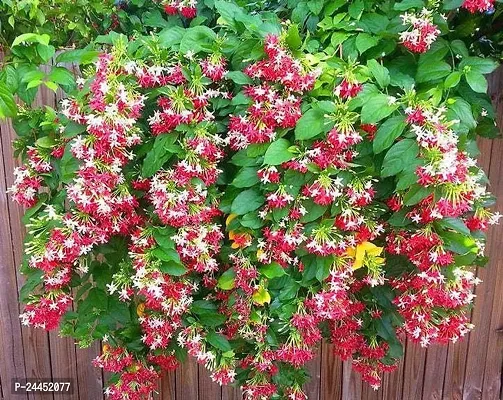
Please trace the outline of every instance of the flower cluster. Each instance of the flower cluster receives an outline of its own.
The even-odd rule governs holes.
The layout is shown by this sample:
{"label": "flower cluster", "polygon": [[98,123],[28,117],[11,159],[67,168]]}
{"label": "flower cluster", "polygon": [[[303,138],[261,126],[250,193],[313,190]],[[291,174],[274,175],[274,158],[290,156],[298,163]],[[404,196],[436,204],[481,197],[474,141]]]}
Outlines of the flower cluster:
{"label": "flower cluster", "polygon": [[153,368],[136,359],[123,348],[119,347],[113,347],[106,343],[103,346],[103,353],[93,361],[94,365],[110,372],[120,373],[120,377],[118,381],[110,386],[105,390],[105,394],[112,400],[121,400],[125,399],[136,400],[141,400],[146,398],[152,393],[156,386],[159,375]]}
{"label": "flower cluster", "polygon": [[[84,106],[73,100],[63,100],[62,112],[69,120],[86,125],[87,135],[77,136],[70,144],[72,156],[81,162],[74,179],[66,186],[67,197],[73,204],[72,211],[59,215],[53,207],[47,207],[46,214],[38,223],[51,223],[57,226],[48,231],[34,228],[34,238],[27,246],[27,252],[31,255],[28,266],[44,271],[45,293],[30,300],[29,305],[22,316],[24,323],[52,329],[58,326],[61,317],[71,304],[68,289],[72,271],[76,265],[81,272],[86,272],[86,267],[81,266],[81,261],[96,245],[105,243],[115,234],[125,235],[142,220],[136,212],[137,201],[127,188],[122,169],[132,156],[129,149],[141,140],[135,125],[143,106],[144,97],[125,86],[120,80],[122,72],[111,54],[102,54],[97,62],[95,74]],[[19,180],[12,189],[16,200],[25,205],[33,205],[36,190],[41,184],[41,180],[29,173],[45,173],[53,170],[47,158],[33,147],[28,152],[29,166],[18,171]],[[26,187],[22,198],[17,193],[22,184]]]}
{"label": "flower cluster", "polygon": [[186,18],[192,18],[196,17],[197,13],[197,0],[163,0],[162,4],[166,13],[170,15],[175,15],[179,14]]}
{"label": "flower cluster", "polygon": [[494,5],[495,1],[493,0],[465,0],[462,5],[462,7],[466,9],[470,12],[472,13],[489,11],[494,8]]}
{"label": "flower cluster", "polygon": [[418,53],[423,53],[427,51],[435,41],[440,33],[436,25],[432,21],[432,12],[425,9],[419,14],[412,14],[406,13],[401,16],[403,25],[408,27],[407,31],[401,33],[400,38],[404,46],[413,52]]}
{"label": "flower cluster", "polygon": [[246,66],[245,73],[252,78],[260,80],[260,84],[248,86],[245,90],[245,95],[253,101],[245,116],[231,116],[229,126],[229,132],[228,136],[231,148],[235,150],[245,148],[252,143],[266,143],[275,139],[277,128],[294,128],[301,115],[300,105],[301,101],[300,95],[312,89],[314,84],[316,74],[306,72],[300,61],[295,59],[284,46],[278,36],[270,35],[266,37],[264,49],[268,59]]}
{"label": "flower cluster", "polygon": [[[447,218],[459,218],[474,229],[487,229],[487,223],[497,223],[500,214],[492,214],[482,206],[487,196],[485,188],[480,182],[479,172],[475,168],[476,162],[458,148],[458,137],[445,119],[445,109],[416,105],[406,109],[407,120],[419,146],[419,156],[423,161],[416,171],[418,183],[426,188],[435,188],[437,195],[431,194],[422,200],[407,214],[420,228],[412,232],[399,230],[387,237],[387,249],[389,253],[406,257],[421,272],[395,279],[393,285],[401,293],[395,300],[398,309],[406,321],[403,328],[411,340],[420,342],[424,346],[437,342],[456,341],[467,333],[472,327],[466,314],[467,306],[473,302],[473,286],[479,282],[472,272],[456,268],[452,272],[453,278],[449,279],[441,271],[452,267],[455,255],[439,234],[431,231],[428,225],[436,221],[440,223]],[[402,206],[400,198],[396,197],[389,200],[389,206],[398,211]],[[469,251],[478,253],[480,244],[474,241]]]}

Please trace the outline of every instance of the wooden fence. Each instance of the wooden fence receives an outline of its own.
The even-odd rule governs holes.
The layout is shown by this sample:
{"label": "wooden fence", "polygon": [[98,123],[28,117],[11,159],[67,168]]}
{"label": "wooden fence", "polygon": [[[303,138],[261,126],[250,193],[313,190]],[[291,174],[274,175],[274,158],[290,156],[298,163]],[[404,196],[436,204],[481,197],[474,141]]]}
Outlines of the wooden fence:
{"label": "wooden fence", "polygon": [[[353,372],[349,363],[343,363],[334,356],[330,345],[325,344],[319,351],[319,357],[309,365],[312,379],[306,389],[311,400],[433,400],[437,399],[490,400],[500,399],[503,355],[503,248],[501,240],[503,236],[503,224],[490,230],[487,248],[491,261],[489,266],[477,272],[483,283],[476,288],[476,297],[472,320],[476,327],[475,331],[457,345],[433,346],[426,350],[408,343],[403,361],[396,372],[386,375],[381,390],[374,391]],[[22,210],[11,202],[5,190],[12,185],[15,164],[11,143],[15,135],[10,123],[5,121],[0,124],[0,316],[0,400],[23,399],[102,400],[104,377],[101,371],[92,367],[91,361],[99,351],[97,344],[88,349],[78,349],[69,338],[61,338],[55,333],[21,327],[19,320],[20,307],[17,298],[23,279],[17,272],[22,252],[23,226],[21,222]],[[205,369],[190,361],[180,369],[162,378],[158,399],[169,400],[240,400],[239,390],[234,388],[221,388],[211,382]],[[492,191],[498,198],[497,209],[503,212],[503,140],[481,140],[480,163],[489,176]],[[48,394],[12,395],[11,390],[12,378],[73,378],[74,394],[56,395]],[[499,126],[503,128],[503,70],[501,69],[490,77],[490,88],[499,117]],[[37,98],[38,103],[54,106],[58,96],[45,90]]]}

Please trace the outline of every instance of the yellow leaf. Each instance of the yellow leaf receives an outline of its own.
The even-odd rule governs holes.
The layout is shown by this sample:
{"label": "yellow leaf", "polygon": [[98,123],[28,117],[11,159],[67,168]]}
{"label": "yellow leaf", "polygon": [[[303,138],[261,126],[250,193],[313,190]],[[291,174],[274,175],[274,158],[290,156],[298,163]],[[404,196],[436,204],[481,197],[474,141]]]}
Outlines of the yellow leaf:
{"label": "yellow leaf", "polygon": [[137,307],[137,314],[139,317],[143,317],[145,314],[144,309],[145,311],[145,304],[143,303],[139,303]]}
{"label": "yellow leaf", "polygon": [[229,214],[226,220],[226,226],[228,226],[232,221],[233,220],[237,217],[237,214]]}
{"label": "yellow leaf", "polygon": [[346,254],[350,257],[354,258],[356,254],[356,249],[355,247],[351,247],[346,249]]}
{"label": "yellow leaf", "polygon": [[[357,245],[355,249],[354,247],[346,249],[346,254],[350,257],[354,258],[353,267],[354,270],[358,269],[363,267],[363,262],[366,255],[371,256],[377,257],[382,253],[383,249],[382,247],[378,247],[370,242],[366,241]],[[384,259],[377,258],[379,262]]]}
{"label": "yellow leaf", "polygon": [[265,288],[261,286],[253,295],[252,298],[255,303],[259,305],[264,305],[265,303],[269,304],[271,301],[271,297],[269,293]]}

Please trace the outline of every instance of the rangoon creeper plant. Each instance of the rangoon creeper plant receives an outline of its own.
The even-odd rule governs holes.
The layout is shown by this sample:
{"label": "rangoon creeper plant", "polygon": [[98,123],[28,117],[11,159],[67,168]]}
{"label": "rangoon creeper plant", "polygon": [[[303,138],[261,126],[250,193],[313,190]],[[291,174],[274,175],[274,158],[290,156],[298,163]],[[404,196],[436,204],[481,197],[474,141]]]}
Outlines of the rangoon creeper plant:
{"label": "rangoon creeper plant", "polygon": [[175,369],[187,354],[207,367],[215,383],[240,385],[245,399],[308,399],[302,388],[308,377],[303,366],[313,358],[322,340],[333,342],[336,356],[353,361],[353,366],[372,387],[379,388],[382,373],[395,369],[405,337],[424,346],[458,341],[472,329],[467,312],[473,300],[474,266],[484,264],[484,231],[500,217],[486,208],[492,204],[484,174],[477,166],[476,134],[492,135],[495,130],[485,76],[499,65],[493,59],[472,56],[464,40],[455,37],[456,20],[468,13],[492,11],[493,1],[304,1],[263,3],[259,14],[252,7],[228,1],[191,1],[164,1],[162,5],[174,23],[157,34],[130,39],[116,33],[100,37],[93,48],[101,50],[94,63],[85,66],[74,95],[62,101],[60,110],[21,110],[14,122],[19,136],[16,145],[25,160],[10,191],[14,200],[26,207],[26,257],[21,271],[28,276],[20,298],[26,303],[21,322],[74,337],[84,347],[99,339],[105,343],[94,364],[114,374],[106,391],[111,399],[149,399],[162,370]]}

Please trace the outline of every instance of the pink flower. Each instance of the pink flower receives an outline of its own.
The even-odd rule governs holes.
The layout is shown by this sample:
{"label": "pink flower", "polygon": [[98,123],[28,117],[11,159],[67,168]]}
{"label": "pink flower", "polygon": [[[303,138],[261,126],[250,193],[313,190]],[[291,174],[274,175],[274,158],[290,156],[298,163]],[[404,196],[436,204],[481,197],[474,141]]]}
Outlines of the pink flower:
{"label": "pink flower", "polygon": [[465,0],[462,6],[462,7],[466,9],[470,12],[472,13],[489,11],[490,10],[494,7],[494,0]]}
{"label": "pink flower", "polygon": [[424,10],[419,14],[410,14],[406,13],[401,16],[404,25],[408,25],[410,29],[400,34],[400,38],[405,47],[406,47],[413,52],[418,53],[423,53],[429,50],[429,49],[440,33],[436,25],[432,24],[432,11]]}

